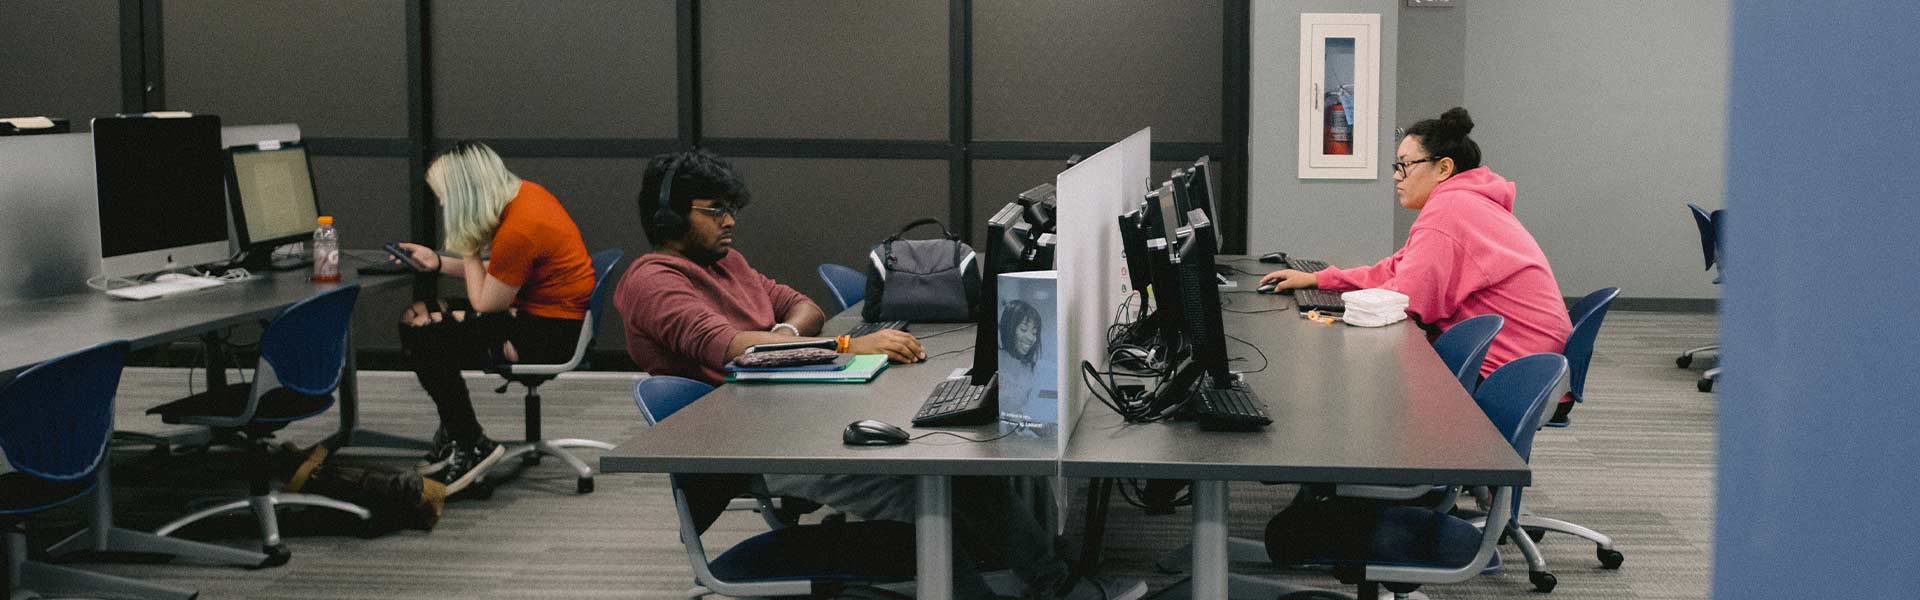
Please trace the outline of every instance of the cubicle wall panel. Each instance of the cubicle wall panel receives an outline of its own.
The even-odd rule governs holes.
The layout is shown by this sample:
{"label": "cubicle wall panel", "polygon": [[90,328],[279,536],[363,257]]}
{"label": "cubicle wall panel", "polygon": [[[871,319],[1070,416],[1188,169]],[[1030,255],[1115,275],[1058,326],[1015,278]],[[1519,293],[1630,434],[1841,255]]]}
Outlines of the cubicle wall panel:
{"label": "cubicle wall panel", "polygon": [[1147,125],[1154,128],[1154,142],[1220,142],[1222,127],[1223,2],[1219,0],[1073,0],[1050,2],[1011,0],[973,0],[972,23],[973,139],[1004,141],[1084,141],[1117,140]]}
{"label": "cubicle wall panel", "polygon": [[307,137],[403,137],[408,134],[407,3],[371,0],[339,0],[318,4],[285,0],[249,2],[164,2],[163,13],[166,109],[218,114],[228,123],[298,122]]}
{"label": "cubicle wall panel", "polygon": [[605,0],[553,2],[530,0],[466,0],[437,6],[431,18],[433,106],[437,137],[608,138],[674,138],[677,125],[675,3],[670,0]]}
{"label": "cubicle wall panel", "polygon": [[[912,220],[929,216],[948,220],[947,162],[918,160],[797,159],[743,158],[732,160],[753,194],[751,205],[740,215],[735,245],[759,271],[806,294],[831,313],[836,303],[817,273],[818,264],[832,262],[864,270],[870,247]],[[933,237],[938,231],[929,227],[917,231],[915,237]]]}
{"label": "cubicle wall panel", "polygon": [[[642,159],[520,158],[509,156],[505,159],[509,169],[525,179],[544,186],[557,197],[578,226],[589,253],[616,246],[623,249],[626,257],[613,276],[620,277],[627,262],[651,249],[639,221],[636,198],[646,161]],[[604,318],[600,326],[598,348],[620,350],[622,336],[619,318]]]}
{"label": "cubicle wall panel", "polygon": [[[1004,205],[1015,200],[1020,193],[1042,183],[1054,183],[1058,173],[1066,169],[1064,160],[977,160],[972,163],[973,217],[972,240],[983,240],[988,219]],[[1190,166],[1192,162],[1172,161],[1156,161],[1151,163],[1151,172],[1157,183],[1165,180],[1167,175],[1175,168]]]}
{"label": "cubicle wall panel", "polygon": [[109,0],[62,1],[0,2],[0,27],[6,28],[0,36],[0,56],[6,68],[0,68],[0,117],[31,116],[63,117],[69,119],[75,131],[87,131],[89,118],[121,112],[119,3]]}
{"label": "cubicle wall panel", "polygon": [[948,3],[935,0],[883,1],[762,2],[757,0],[709,0],[700,3],[703,112],[703,135],[713,137],[947,140],[948,136]]}

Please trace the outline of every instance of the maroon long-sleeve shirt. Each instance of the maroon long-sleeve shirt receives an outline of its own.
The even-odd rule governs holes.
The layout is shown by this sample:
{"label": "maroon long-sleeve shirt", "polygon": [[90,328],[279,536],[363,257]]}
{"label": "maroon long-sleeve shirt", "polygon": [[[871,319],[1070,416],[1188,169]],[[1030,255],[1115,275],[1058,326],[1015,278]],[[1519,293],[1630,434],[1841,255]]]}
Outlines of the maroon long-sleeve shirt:
{"label": "maroon long-sleeve shirt", "polygon": [[637,366],[651,375],[675,375],[718,385],[724,378],[727,346],[740,331],[766,331],[796,307],[812,301],[790,287],[776,282],[750,267],[739,251],[734,250],[711,266],[703,266],[684,258],[657,253],[645,254],[632,263],[617,288],[613,300],[621,315],[628,354]]}

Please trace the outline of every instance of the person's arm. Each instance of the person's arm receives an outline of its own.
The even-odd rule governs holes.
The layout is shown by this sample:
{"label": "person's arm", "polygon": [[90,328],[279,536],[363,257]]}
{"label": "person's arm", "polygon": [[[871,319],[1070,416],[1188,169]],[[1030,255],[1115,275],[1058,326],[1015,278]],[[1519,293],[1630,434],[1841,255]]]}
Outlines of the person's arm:
{"label": "person's arm", "polygon": [[[428,269],[426,272],[435,272],[450,275],[456,277],[464,277],[464,261],[457,258],[451,258],[441,255],[431,248],[421,245],[404,242],[396,244],[410,255],[414,260]],[[388,260],[398,262],[390,257]]]}
{"label": "person's arm", "polygon": [[459,261],[469,301],[477,313],[491,313],[504,311],[510,307],[517,296],[520,286],[510,285],[488,273],[488,264],[476,256],[468,256]]}
{"label": "person's arm", "polygon": [[1464,247],[1449,235],[1437,230],[1423,229],[1414,233],[1409,239],[1393,278],[1374,286],[1399,292],[1410,297],[1406,312],[1420,323],[1435,323],[1454,316],[1469,294],[1487,287],[1486,276],[1468,257]]}
{"label": "person's arm", "polygon": [[1373,265],[1343,269],[1331,266],[1311,275],[1319,288],[1335,291],[1346,291],[1382,287],[1393,278],[1401,267],[1401,263],[1412,250],[1412,244],[1410,243],[1397,252]]}
{"label": "person's arm", "polygon": [[781,322],[789,324],[795,327],[799,335],[808,336],[819,336],[826,319],[824,313],[818,306],[810,300],[794,303],[781,317]]}

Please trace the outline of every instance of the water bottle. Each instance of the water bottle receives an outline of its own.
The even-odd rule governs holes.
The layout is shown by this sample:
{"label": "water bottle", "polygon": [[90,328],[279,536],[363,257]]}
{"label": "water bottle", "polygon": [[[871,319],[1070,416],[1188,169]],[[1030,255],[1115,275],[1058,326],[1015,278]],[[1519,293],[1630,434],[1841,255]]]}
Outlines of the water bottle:
{"label": "water bottle", "polygon": [[313,238],[313,271],[311,280],[320,283],[332,283],[341,281],[339,265],[338,235],[333,226],[333,216],[320,216],[318,220],[318,229],[315,230]]}

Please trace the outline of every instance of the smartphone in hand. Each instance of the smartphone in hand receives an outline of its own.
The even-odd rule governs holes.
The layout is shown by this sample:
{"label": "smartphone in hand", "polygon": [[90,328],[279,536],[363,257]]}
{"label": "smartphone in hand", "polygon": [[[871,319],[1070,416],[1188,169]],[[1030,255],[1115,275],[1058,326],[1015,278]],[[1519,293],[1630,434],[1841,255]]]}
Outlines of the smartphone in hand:
{"label": "smartphone in hand", "polygon": [[385,245],[385,250],[395,259],[409,268],[417,272],[425,272],[430,270],[428,267],[415,260],[413,256],[399,245],[397,242],[390,242]]}

